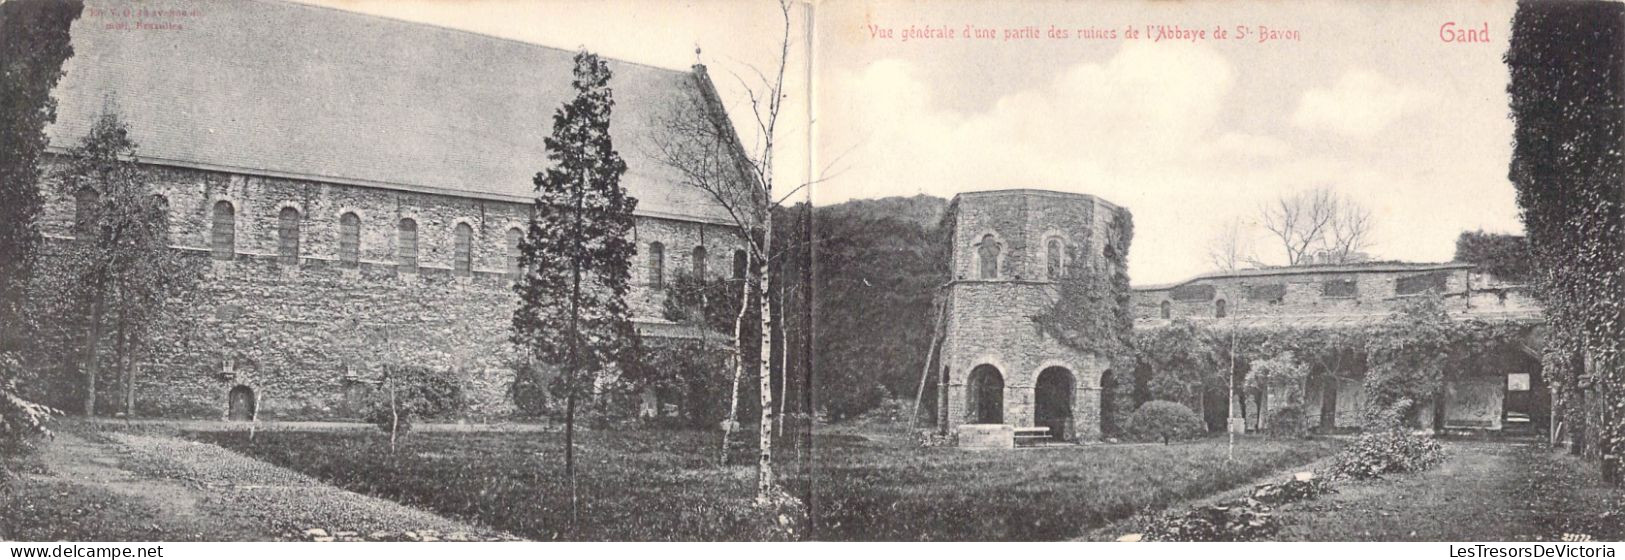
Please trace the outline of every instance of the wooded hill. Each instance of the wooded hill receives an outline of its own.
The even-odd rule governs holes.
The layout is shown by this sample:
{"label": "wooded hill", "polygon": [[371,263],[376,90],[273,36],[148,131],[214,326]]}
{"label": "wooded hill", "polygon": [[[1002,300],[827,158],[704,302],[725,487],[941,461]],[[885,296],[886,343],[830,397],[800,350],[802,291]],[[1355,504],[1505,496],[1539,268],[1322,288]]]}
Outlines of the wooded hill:
{"label": "wooded hill", "polygon": [[948,279],[948,240],[938,226],[949,201],[941,198],[921,195],[856,201],[814,208],[814,292],[813,313],[814,399],[818,410],[837,420],[865,412],[889,396],[913,398],[926,358],[934,312],[933,299],[938,287]]}

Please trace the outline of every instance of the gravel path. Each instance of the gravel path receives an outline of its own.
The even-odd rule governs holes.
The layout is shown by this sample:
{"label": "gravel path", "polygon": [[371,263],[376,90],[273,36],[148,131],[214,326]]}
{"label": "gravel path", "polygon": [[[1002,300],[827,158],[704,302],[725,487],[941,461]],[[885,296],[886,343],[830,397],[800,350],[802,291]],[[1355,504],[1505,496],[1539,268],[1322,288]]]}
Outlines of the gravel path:
{"label": "gravel path", "polygon": [[[396,503],[335,488],[298,473],[207,444],[165,436],[64,429],[38,456],[43,471],[25,476],[13,497],[30,510],[72,509],[77,511],[31,511],[32,518],[64,520],[17,529],[10,539],[43,540],[86,536],[134,540],[389,540],[516,540],[511,535],[445,518]],[[134,511],[141,519],[106,520],[117,526],[104,528],[60,527],[61,523],[89,524],[83,503],[88,501],[127,518]]]}
{"label": "gravel path", "polygon": [[1603,484],[1597,477],[1595,466],[1540,444],[1500,442],[1451,441],[1445,443],[1446,461],[1436,468],[1416,474],[1396,475],[1373,481],[1341,484],[1337,493],[1307,501],[1277,515],[1284,525],[1277,541],[1443,541],[1466,542],[1578,540],[1617,540],[1625,535],[1625,524],[1618,510],[1622,491]]}

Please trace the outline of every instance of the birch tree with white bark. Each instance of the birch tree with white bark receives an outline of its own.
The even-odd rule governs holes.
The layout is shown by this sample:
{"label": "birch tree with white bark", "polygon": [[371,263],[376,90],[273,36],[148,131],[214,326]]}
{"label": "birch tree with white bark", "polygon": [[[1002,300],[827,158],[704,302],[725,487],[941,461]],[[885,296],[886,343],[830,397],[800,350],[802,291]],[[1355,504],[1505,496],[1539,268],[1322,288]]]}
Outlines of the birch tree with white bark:
{"label": "birch tree with white bark", "polygon": [[[759,309],[759,348],[752,368],[759,383],[760,402],[757,500],[766,502],[782,494],[777,485],[773,459],[773,440],[776,410],[771,376],[777,329],[771,309],[774,288],[769,268],[776,256],[773,235],[773,210],[791,197],[804,193],[813,181],[780,181],[775,170],[785,128],[782,121],[790,94],[785,88],[792,43],[792,24],[798,4],[784,0],[778,3],[783,31],[775,64],[767,71],[752,67],[749,76],[734,75],[749,101],[755,142],[747,149],[727,119],[726,108],[708,82],[675,99],[657,118],[649,143],[651,155],[676,174],[684,187],[701,191],[726,212],[742,236],[749,262],[747,278],[740,289],[753,292]],[[735,400],[739,382],[746,376],[745,315],[743,308],[735,323],[735,336],[739,357],[734,374]],[[731,440],[737,413],[737,402],[724,425],[724,455]],[[703,68],[696,72],[695,80],[710,80]]]}

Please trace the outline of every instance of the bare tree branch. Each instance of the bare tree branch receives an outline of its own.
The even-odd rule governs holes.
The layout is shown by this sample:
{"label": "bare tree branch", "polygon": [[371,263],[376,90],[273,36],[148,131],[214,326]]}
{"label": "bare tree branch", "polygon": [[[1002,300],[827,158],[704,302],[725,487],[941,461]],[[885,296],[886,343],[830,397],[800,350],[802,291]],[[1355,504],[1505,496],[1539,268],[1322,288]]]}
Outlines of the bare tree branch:
{"label": "bare tree branch", "polygon": [[1370,211],[1354,201],[1327,187],[1323,187],[1281,197],[1260,207],[1259,215],[1261,224],[1272,233],[1284,251],[1288,266],[1314,264],[1316,252],[1323,252],[1330,261],[1340,263],[1357,260],[1363,256],[1359,251],[1369,245],[1372,223]]}
{"label": "bare tree branch", "polygon": [[1208,254],[1210,261],[1217,271],[1233,272],[1257,260],[1253,254],[1250,240],[1246,236],[1244,225],[1239,218],[1232,218],[1224,223],[1208,244]]}
{"label": "bare tree branch", "polygon": [[[771,307],[774,280],[769,272],[774,259],[781,257],[774,250],[773,211],[786,199],[817,181],[805,181],[781,198],[775,198],[775,160],[779,119],[787,96],[784,89],[791,44],[792,0],[780,0],[783,28],[775,73],[771,76],[750,65],[757,82],[752,83],[735,71],[731,73],[749,99],[752,116],[759,135],[751,152],[747,153],[702,70],[697,72],[698,88],[680,95],[654,123],[651,156],[675,172],[682,187],[700,190],[725,210],[744,238],[751,266],[746,289],[757,289],[760,308],[760,354],[754,369],[760,383],[761,412],[758,469],[758,501],[772,500],[781,493],[775,480],[772,458],[773,413],[771,373],[776,338],[781,338]],[[724,435],[725,450],[735,422],[731,416]],[[746,355],[743,337],[735,336],[740,357]],[[741,359],[734,372],[736,385],[745,368]],[[742,332],[744,312],[736,320],[736,333]]]}

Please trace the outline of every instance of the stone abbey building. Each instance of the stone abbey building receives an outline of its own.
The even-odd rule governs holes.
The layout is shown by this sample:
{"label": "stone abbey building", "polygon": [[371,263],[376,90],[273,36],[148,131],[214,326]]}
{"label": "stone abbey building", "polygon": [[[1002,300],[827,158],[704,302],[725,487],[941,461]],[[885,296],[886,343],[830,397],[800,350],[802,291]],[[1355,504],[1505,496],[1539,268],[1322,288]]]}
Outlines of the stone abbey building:
{"label": "stone abbey building", "polygon": [[[1090,195],[1025,189],[963,193],[950,203],[942,221],[951,238],[950,279],[940,291],[940,357],[930,367],[936,368],[939,430],[958,434],[960,446],[1003,448],[1023,433],[1074,441],[1096,440],[1101,436],[1102,384],[1131,378],[1114,374],[1105,358],[1064,345],[1034,322],[1057,301],[1063,274],[1110,274],[1111,221],[1129,211]],[[1541,372],[1540,308],[1526,286],[1501,281],[1465,263],[1363,262],[1267,268],[1207,274],[1173,284],[1134,287],[1132,295],[1136,331],[1159,330],[1182,318],[1219,333],[1232,329],[1275,332],[1357,328],[1385,322],[1405,300],[1429,294],[1439,295],[1451,320],[1514,324],[1523,329],[1520,341],[1477,362],[1481,371],[1450,371],[1434,406],[1421,407],[1420,425],[1446,430],[1543,432],[1550,427],[1550,388]],[[1330,375],[1302,388],[1306,419],[1324,430],[1360,428],[1365,412],[1362,378]],[[1225,394],[1209,394],[1200,407],[1223,427]],[[1232,404],[1240,412],[1258,403],[1238,402]],[[1257,428],[1257,417],[1246,417],[1249,428]]]}
{"label": "stone abbey building", "polygon": [[1046,427],[1050,436],[1066,440],[1099,439],[1100,382],[1109,364],[1105,358],[1073,348],[1035,328],[1031,318],[1048,310],[1056,299],[1062,274],[1105,274],[1112,264],[1106,255],[1112,220],[1128,211],[1091,195],[1023,189],[962,193],[951,202],[943,220],[951,237],[950,280],[942,289],[943,310],[940,366],[938,423],[943,430],[959,430],[963,445],[972,426],[1005,425],[1021,428]]}
{"label": "stone abbey building", "polygon": [[[1136,330],[1163,328],[1176,319],[1186,319],[1217,330],[1343,329],[1374,325],[1387,319],[1404,301],[1430,293],[1439,295],[1451,320],[1529,325],[1521,342],[1483,362],[1480,371],[1449,371],[1436,406],[1423,408],[1419,424],[1446,430],[1514,430],[1542,432],[1549,428],[1551,409],[1550,387],[1541,371],[1541,309],[1526,285],[1505,282],[1466,263],[1359,262],[1251,269],[1205,274],[1178,283],[1135,288]],[[1332,377],[1320,385],[1306,387],[1305,416],[1322,429],[1358,428],[1363,424],[1364,396],[1360,377]],[[1256,426],[1258,418],[1248,417],[1247,424]]]}
{"label": "stone abbey building", "polygon": [[[573,52],[460,31],[278,1],[256,0],[225,3],[177,0],[164,7],[194,12],[181,29],[110,30],[102,17],[82,16],[70,30],[74,54],[54,95],[59,102],[57,122],[47,129],[53,154],[76,145],[103,111],[114,111],[126,122],[155,190],[169,207],[171,243],[204,273],[199,289],[174,300],[156,327],[155,343],[138,358],[135,414],[207,418],[353,418],[376,370],[355,349],[461,374],[474,416],[499,416],[512,412],[509,330],[517,299],[511,289],[518,238],[528,222],[534,175],[547,167],[544,146],[555,110],[572,97]],[[661,320],[662,286],[682,271],[709,277],[742,273],[743,243],[723,211],[702,194],[688,189],[650,156],[646,145],[655,117],[682,96],[702,96],[717,112],[719,127],[728,125],[703,66],[685,72],[611,60],[615,101],[611,132],[629,168],[621,183],[638,199],[632,305],[639,330],[648,337],[688,337],[695,332]],[[82,195],[63,189],[47,172],[44,234],[53,241],[69,240]],[[90,0],[86,12],[118,13],[115,4]],[[359,336],[358,325],[388,334],[382,339]]]}

